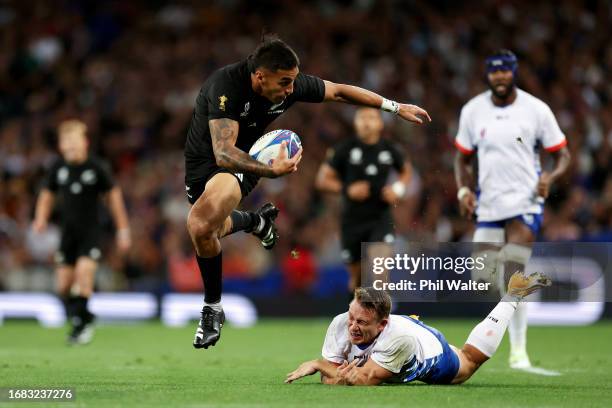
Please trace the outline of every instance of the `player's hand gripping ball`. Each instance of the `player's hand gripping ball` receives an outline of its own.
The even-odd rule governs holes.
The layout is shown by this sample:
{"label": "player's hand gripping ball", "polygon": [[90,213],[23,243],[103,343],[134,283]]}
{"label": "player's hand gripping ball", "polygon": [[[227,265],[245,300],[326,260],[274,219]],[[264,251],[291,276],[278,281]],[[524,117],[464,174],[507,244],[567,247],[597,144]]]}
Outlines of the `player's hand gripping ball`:
{"label": "player's hand gripping ball", "polygon": [[290,160],[297,154],[301,147],[301,140],[297,134],[290,130],[279,129],[267,133],[262,136],[254,143],[249,152],[249,155],[256,160],[267,165],[271,165],[274,159],[278,157],[283,142],[286,142],[287,156]]}

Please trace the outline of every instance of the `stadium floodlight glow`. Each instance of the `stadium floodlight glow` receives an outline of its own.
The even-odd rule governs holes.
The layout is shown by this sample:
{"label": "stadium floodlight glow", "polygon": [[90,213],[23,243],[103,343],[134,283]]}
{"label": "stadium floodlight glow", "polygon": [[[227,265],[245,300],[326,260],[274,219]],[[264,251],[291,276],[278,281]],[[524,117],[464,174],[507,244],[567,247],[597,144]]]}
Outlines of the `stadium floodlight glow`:
{"label": "stadium floodlight glow", "polygon": [[[526,302],[529,322],[536,325],[589,325],[599,320],[603,314],[605,306],[605,296],[606,292],[604,274],[599,264],[587,258],[573,258],[569,263],[567,258],[555,257],[553,258],[533,258],[528,265],[527,269],[528,273],[539,271],[554,269],[554,274],[557,281],[576,286],[576,299],[572,301],[544,302],[532,301]],[[540,293],[536,293],[529,298],[534,299],[540,298]]]}
{"label": "stadium floodlight glow", "polygon": [[[181,327],[185,326],[191,321],[200,317],[200,313],[202,301],[202,296],[198,294],[169,294],[162,297],[161,316],[161,320],[165,325],[175,327]],[[223,294],[223,308],[227,321],[234,326],[244,328],[253,326],[257,321],[257,312],[253,303],[245,296],[233,294]]]}
{"label": "stadium floodlight glow", "polygon": [[0,293],[0,325],[5,318],[34,318],[44,327],[59,327],[65,324],[65,314],[63,305],[55,295],[47,293],[12,292],[14,293]]}

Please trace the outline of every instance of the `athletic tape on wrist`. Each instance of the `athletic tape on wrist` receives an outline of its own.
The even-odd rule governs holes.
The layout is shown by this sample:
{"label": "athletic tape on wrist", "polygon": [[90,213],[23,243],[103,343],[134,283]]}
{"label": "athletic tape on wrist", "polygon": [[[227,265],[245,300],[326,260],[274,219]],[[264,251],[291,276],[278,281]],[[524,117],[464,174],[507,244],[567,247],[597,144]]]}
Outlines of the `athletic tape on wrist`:
{"label": "athletic tape on wrist", "polygon": [[400,106],[397,102],[383,98],[382,103],[380,108],[381,110],[397,114],[399,113]]}

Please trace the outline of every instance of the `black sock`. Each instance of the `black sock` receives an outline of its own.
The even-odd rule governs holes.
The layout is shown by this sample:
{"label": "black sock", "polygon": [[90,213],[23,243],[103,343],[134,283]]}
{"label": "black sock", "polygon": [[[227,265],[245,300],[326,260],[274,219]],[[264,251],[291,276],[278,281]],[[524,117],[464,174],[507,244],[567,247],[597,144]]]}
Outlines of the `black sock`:
{"label": "black sock", "polygon": [[203,258],[196,255],[196,257],[204,285],[204,299],[206,303],[216,303],[221,300],[222,286],[222,251],[217,255],[210,258]]}
{"label": "black sock", "polygon": [[254,228],[258,226],[260,218],[258,215],[253,212],[249,211],[243,211],[233,210],[230,216],[232,223],[232,227],[230,231],[227,235],[229,235],[239,231],[252,232]]}
{"label": "black sock", "polygon": [[66,317],[69,321],[71,318],[74,314],[74,300],[75,298],[70,295],[62,295],[64,296],[60,296],[60,298],[64,306]]}
{"label": "black sock", "polygon": [[90,322],[92,314],[89,312],[87,307],[89,298],[81,296],[74,297],[74,315],[79,317],[82,322]]}

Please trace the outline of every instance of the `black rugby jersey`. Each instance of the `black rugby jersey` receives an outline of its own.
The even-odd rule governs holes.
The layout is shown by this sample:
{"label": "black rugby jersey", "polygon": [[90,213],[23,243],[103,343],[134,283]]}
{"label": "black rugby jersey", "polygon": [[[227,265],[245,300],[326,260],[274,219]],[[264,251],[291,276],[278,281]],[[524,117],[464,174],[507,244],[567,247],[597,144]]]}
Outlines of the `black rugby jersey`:
{"label": "black rugby jersey", "polygon": [[44,183],[44,187],[56,194],[57,204],[60,214],[61,225],[65,228],[90,228],[97,227],[99,223],[99,204],[101,200],[101,195],[107,192],[112,188],[114,183],[107,165],[99,159],[89,157],[86,161],[80,164],[69,164],[62,158],[58,159],[51,167]]}
{"label": "black rugby jersey", "polygon": [[214,155],[208,121],[212,119],[228,118],[239,122],[239,132],[235,146],[247,153],[257,138],[262,136],[268,125],[296,102],[323,102],[325,90],[324,82],[319,78],[304,74],[300,72],[294,82],[294,91],[281,103],[275,104],[253,91],[247,59],[237,63],[226,66],[216,71],[206,80],[199,93],[188,132],[185,148],[186,170],[186,182],[192,182],[206,177],[207,173],[216,161]]}
{"label": "black rugby jersey", "polygon": [[[390,142],[382,138],[375,144],[370,145],[361,142],[358,138],[354,137],[340,143],[329,155],[328,163],[338,174],[343,186],[342,192],[343,202],[342,223],[373,221],[377,220],[389,210],[389,204],[383,200],[381,195],[382,189],[387,183],[391,170],[402,171],[404,160],[400,151]],[[362,180],[368,181],[370,185],[370,196],[365,200],[360,202],[352,200],[347,196],[347,188],[351,183]]]}

